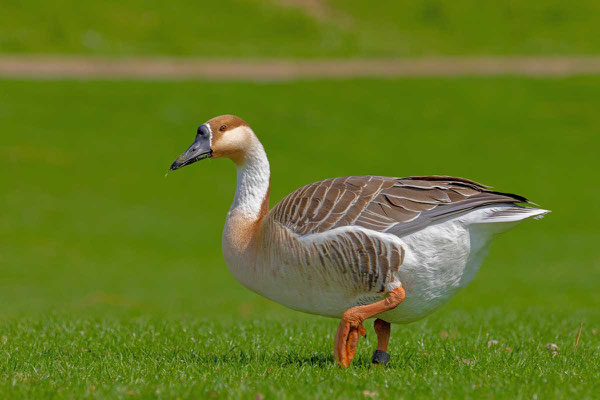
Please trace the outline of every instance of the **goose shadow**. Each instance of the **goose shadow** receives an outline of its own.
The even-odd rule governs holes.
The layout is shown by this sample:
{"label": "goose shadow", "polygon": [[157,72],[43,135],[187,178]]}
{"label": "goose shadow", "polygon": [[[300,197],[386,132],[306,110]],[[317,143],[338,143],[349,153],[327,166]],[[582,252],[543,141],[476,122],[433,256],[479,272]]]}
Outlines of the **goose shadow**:
{"label": "goose shadow", "polygon": [[[216,366],[226,364],[237,364],[248,365],[256,363],[263,363],[266,365],[277,365],[281,367],[288,367],[293,366],[300,367],[307,366],[324,369],[329,369],[335,366],[333,354],[324,353],[304,354],[292,352],[278,353],[245,351],[238,348],[234,348],[225,352],[202,353],[188,352],[189,358],[197,363],[209,366]],[[370,356],[362,355],[358,355],[353,361],[352,366],[363,368],[372,366]],[[393,367],[395,363],[390,363],[386,368]]]}

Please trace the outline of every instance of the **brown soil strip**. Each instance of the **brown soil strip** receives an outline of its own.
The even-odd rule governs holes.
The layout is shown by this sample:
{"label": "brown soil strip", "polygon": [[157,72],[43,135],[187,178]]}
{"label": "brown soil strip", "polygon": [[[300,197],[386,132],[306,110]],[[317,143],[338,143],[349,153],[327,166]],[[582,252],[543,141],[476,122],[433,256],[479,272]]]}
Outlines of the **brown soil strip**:
{"label": "brown soil strip", "polygon": [[519,76],[559,77],[586,74],[600,74],[600,56],[578,57],[453,57],[393,59],[270,60],[239,60],[172,58],[115,58],[28,56],[0,56],[0,77],[9,78],[54,79],[111,79],[174,80],[196,79],[211,80],[277,81],[305,79],[342,79],[366,77],[380,77],[385,78],[429,76],[434,77],[514,75]]}

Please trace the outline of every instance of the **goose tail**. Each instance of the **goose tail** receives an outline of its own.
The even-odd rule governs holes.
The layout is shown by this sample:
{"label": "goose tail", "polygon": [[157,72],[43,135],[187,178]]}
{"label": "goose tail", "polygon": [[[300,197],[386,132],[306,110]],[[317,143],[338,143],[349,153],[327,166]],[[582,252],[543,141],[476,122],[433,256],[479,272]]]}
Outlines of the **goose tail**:
{"label": "goose tail", "polygon": [[509,230],[523,221],[527,219],[540,219],[550,212],[549,210],[538,208],[521,206],[512,204],[499,205],[482,208],[468,214],[464,217],[463,222],[472,229],[489,234],[494,234],[504,232]]}
{"label": "goose tail", "polygon": [[529,218],[540,219],[550,212],[549,210],[538,208],[513,205],[500,207],[489,207],[480,217],[479,223],[493,223],[514,222],[518,222]]}

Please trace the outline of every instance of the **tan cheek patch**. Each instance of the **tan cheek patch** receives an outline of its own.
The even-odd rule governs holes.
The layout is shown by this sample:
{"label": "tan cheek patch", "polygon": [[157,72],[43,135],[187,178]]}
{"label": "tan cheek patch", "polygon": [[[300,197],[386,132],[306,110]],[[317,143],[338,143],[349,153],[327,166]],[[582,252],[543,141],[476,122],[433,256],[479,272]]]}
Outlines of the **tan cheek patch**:
{"label": "tan cheek patch", "polygon": [[237,128],[223,133],[217,131],[217,132],[213,134],[212,145],[213,157],[227,157],[232,159],[235,163],[243,162],[244,153],[249,143],[249,137],[241,128]]}

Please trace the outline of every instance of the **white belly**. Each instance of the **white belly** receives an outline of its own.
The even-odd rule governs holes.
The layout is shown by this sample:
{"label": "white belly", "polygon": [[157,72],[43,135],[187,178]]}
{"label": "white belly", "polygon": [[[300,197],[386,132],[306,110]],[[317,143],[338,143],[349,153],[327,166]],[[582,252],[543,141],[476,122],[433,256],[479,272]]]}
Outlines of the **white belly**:
{"label": "white belly", "polygon": [[398,278],[401,282],[406,292],[406,298],[397,308],[379,316],[389,322],[402,323],[407,323],[423,318],[450,300],[459,290],[471,282],[488,252],[490,247],[492,235],[483,225],[473,225],[466,227],[458,218],[443,223],[433,225],[401,239],[404,243],[406,250],[406,256],[404,264],[398,273]]}

